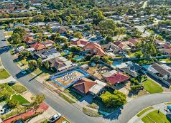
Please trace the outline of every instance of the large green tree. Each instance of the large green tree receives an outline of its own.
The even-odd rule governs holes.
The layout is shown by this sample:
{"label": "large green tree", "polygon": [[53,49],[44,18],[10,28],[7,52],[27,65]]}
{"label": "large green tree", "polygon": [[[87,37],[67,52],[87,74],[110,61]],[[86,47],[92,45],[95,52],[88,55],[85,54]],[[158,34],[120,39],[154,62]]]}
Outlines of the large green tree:
{"label": "large green tree", "polygon": [[126,95],[121,92],[117,90],[115,90],[113,94],[109,92],[108,91],[101,95],[100,98],[101,96],[102,101],[105,105],[107,107],[116,107],[124,105],[126,102]]}

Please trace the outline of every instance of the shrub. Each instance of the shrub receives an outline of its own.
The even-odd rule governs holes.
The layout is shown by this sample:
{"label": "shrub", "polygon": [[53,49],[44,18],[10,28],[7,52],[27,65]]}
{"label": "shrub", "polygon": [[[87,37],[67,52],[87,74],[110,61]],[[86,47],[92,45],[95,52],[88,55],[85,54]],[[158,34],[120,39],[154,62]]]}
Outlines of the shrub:
{"label": "shrub", "polygon": [[141,90],[143,86],[139,85],[135,85],[131,86],[131,88],[132,91],[138,90]]}

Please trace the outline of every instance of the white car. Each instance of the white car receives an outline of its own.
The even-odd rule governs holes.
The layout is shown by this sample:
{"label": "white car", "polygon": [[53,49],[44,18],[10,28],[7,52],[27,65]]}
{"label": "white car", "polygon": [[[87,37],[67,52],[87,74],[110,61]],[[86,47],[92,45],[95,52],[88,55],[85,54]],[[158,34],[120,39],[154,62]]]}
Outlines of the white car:
{"label": "white car", "polygon": [[48,120],[50,121],[48,122],[53,123],[58,120],[61,116],[61,115],[62,114],[58,113],[54,115]]}
{"label": "white car", "polygon": [[62,123],[69,123],[66,121],[62,121]]}

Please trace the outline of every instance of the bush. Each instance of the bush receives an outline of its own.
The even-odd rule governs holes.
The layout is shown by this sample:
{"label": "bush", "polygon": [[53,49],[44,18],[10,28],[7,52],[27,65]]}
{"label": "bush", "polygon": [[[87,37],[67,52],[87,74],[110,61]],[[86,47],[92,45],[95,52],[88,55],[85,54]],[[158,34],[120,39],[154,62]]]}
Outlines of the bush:
{"label": "bush", "polygon": [[107,91],[103,94],[100,95],[101,98],[103,103],[104,103],[106,107],[118,107],[124,105],[126,102],[126,95],[121,92],[117,90],[116,89],[113,93],[113,94]]}
{"label": "bush", "polygon": [[137,79],[133,78],[132,77],[130,81],[135,84],[138,85],[139,85],[139,83]]}
{"label": "bush", "polygon": [[133,91],[138,90],[140,90],[144,87],[140,85],[134,85],[132,86],[131,87],[132,92]]}

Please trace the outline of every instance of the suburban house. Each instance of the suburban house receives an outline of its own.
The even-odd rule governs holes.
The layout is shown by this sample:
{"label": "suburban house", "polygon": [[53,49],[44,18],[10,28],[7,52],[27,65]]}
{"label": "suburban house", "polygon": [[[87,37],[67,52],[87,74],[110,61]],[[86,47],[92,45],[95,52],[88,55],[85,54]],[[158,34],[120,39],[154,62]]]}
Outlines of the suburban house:
{"label": "suburban house", "polygon": [[133,77],[137,77],[139,74],[139,72],[141,68],[139,65],[130,61],[126,62],[116,66],[117,68],[126,73]]}
{"label": "suburban house", "polygon": [[171,45],[166,43],[166,42],[160,40],[156,40],[155,42],[157,46],[158,49],[170,49],[171,47]]}
{"label": "suburban house", "polygon": [[83,49],[86,51],[90,51],[91,54],[95,54],[100,56],[104,56],[105,54],[105,53],[102,47],[97,43],[89,42],[91,43],[86,44]]}
{"label": "suburban house", "polygon": [[116,45],[110,42],[111,43],[109,43],[105,45],[103,45],[104,51],[105,51],[107,55],[115,56],[115,54],[119,54],[117,53],[121,52],[122,49],[120,48]]}
{"label": "suburban house", "polygon": [[37,51],[45,49],[49,47],[52,47],[54,43],[53,41],[49,40],[42,42],[38,42],[36,43],[31,45],[32,49],[33,48]]}
{"label": "suburban house", "polygon": [[62,34],[67,33],[69,31],[69,27],[65,26],[61,26],[57,29],[57,33]]}
{"label": "suburban house", "polygon": [[166,55],[171,55],[171,48],[169,49],[160,49],[161,52]]}
{"label": "suburban house", "polygon": [[31,47],[35,49],[37,51],[41,50],[46,49],[45,45],[41,43],[37,42],[37,43],[31,45]]}
{"label": "suburban house", "polygon": [[128,42],[131,42],[129,43],[133,45],[131,46],[136,46],[136,45],[140,40],[136,38],[130,38],[129,37]]}
{"label": "suburban house", "polygon": [[73,41],[72,42],[72,47],[73,45],[76,46],[83,48],[85,46],[89,43],[86,39],[81,39]]}
{"label": "suburban house", "polygon": [[53,48],[50,48],[52,49],[44,49],[37,51],[36,51],[33,53],[32,54],[35,59],[41,58],[42,60],[42,62],[48,61],[61,55],[60,54],[60,53],[55,50],[57,49]]}
{"label": "suburban house", "polygon": [[65,70],[74,66],[76,64],[74,64],[70,61],[65,58],[66,57],[59,56],[54,58],[50,60],[49,61],[51,69],[52,68],[56,71],[61,71]]}
{"label": "suburban house", "polygon": [[131,50],[131,47],[133,47],[133,43],[132,45],[129,41],[125,42],[123,42],[117,41],[113,43],[123,50],[127,50],[125,51],[130,50]]}
{"label": "suburban house", "polygon": [[154,64],[143,67],[147,70],[147,72],[157,79],[161,80],[162,82],[169,86],[170,86],[171,80],[171,67],[167,66],[168,65],[155,63]]}
{"label": "suburban house", "polygon": [[125,82],[129,79],[129,76],[125,75],[121,72],[115,71],[117,70],[114,70],[107,72],[101,75],[105,78],[106,81],[113,85]]}
{"label": "suburban house", "polygon": [[34,42],[34,38],[31,36],[29,36],[25,38],[25,42],[28,44],[33,44]]}
{"label": "suburban house", "polygon": [[72,87],[79,93],[83,95],[85,95],[89,93],[93,94],[94,95],[98,95],[103,89],[107,84],[98,80],[94,81],[91,80],[87,78],[83,78],[79,80],[78,79],[77,83],[75,83]]}

